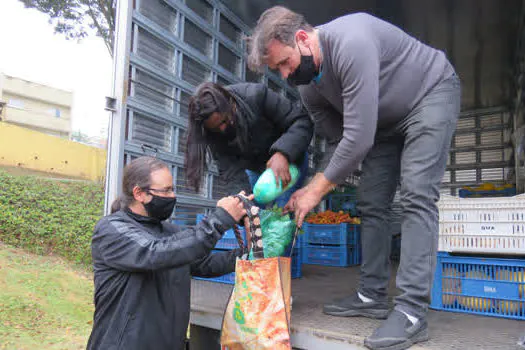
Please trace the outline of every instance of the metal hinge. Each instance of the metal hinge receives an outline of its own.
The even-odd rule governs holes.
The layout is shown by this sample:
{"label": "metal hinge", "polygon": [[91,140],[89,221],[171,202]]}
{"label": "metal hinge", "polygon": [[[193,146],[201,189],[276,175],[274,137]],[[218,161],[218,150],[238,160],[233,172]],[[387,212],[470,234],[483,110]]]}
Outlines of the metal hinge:
{"label": "metal hinge", "polygon": [[105,110],[113,112],[116,112],[116,109],[117,101],[115,97],[111,97],[107,96],[105,98]]}

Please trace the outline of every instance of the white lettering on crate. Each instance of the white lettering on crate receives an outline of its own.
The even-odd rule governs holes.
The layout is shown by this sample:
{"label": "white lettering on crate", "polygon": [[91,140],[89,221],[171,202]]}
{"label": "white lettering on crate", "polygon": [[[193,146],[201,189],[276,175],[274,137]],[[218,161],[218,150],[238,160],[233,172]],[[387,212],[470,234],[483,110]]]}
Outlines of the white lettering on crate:
{"label": "white lettering on crate", "polygon": [[485,286],[484,287],[484,292],[487,293],[497,293],[497,289],[495,287]]}

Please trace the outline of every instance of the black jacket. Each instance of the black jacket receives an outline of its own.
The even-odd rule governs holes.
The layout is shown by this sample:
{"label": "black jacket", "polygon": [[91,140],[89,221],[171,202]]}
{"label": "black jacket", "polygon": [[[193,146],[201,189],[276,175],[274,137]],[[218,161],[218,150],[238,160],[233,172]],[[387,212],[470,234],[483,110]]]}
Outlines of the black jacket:
{"label": "black jacket", "polygon": [[213,157],[217,161],[221,180],[228,183],[229,193],[237,193],[241,190],[249,190],[245,169],[261,172],[266,169],[266,163],[275,152],[282,152],[287,158],[290,163],[301,164],[305,153],[308,149],[313,133],[313,123],[306,110],[300,103],[294,103],[262,84],[246,83],[240,83],[226,87],[235,97],[237,108],[237,118],[246,118],[248,129],[249,147],[243,150],[238,142],[219,142],[211,143],[210,147]]}
{"label": "black jacket", "polygon": [[233,226],[235,220],[225,211],[219,207],[215,212],[204,219],[193,228],[181,230],[175,225],[135,214],[128,210],[118,212],[103,218],[96,225],[92,239],[92,252],[94,268],[95,296],[94,295],[95,308],[93,329],[86,349],[114,350],[118,349],[133,350],[174,350],[183,349],[185,337],[189,320],[191,276],[212,277],[235,271],[235,258],[242,255],[241,249],[211,255],[210,252],[225,231]]}

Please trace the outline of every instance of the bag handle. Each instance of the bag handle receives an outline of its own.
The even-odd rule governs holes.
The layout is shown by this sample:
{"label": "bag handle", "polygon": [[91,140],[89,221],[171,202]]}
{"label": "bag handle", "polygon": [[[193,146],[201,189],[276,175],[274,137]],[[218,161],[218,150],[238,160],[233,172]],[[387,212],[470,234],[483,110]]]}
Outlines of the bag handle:
{"label": "bag handle", "polygon": [[[296,225],[296,227],[294,231],[291,249],[290,250],[290,257],[294,256],[293,255],[293,252],[298,234],[300,227]],[[294,212],[290,212],[289,215],[291,220],[295,220],[295,216]]]}
{"label": "bag handle", "polygon": [[264,259],[264,252],[262,236],[261,223],[259,215],[260,209],[250,200],[245,196],[239,194],[234,196],[239,198],[243,205],[246,210],[249,223],[249,227],[251,235],[252,249],[254,259]]}

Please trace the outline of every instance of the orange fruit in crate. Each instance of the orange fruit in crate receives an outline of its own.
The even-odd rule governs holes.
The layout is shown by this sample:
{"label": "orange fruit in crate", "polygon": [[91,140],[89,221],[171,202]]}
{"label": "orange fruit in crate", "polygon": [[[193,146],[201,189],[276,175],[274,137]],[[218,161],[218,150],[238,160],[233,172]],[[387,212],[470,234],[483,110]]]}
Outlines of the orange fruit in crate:
{"label": "orange fruit in crate", "polygon": [[[479,297],[472,297],[462,296],[457,298],[459,304],[464,307],[471,310],[481,312],[487,311],[492,308],[492,301],[493,300]],[[467,279],[477,280],[482,284],[481,280],[492,280],[490,276],[481,271],[473,270],[466,272],[465,277]]]}
{"label": "orange fruit in crate", "polygon": [[476,297],[457,297],[458,301],[460,305],[468,309],[470,309],[474,311],[482,312],[487,311],[492,308],[492,301],[489,299],[482,298]]}
{"label": "orange fruit in crate", "polygon": [[518,278],[518,282],[520,283],[519,287],[519,291],[520,299],[525,299],[525,270],[524,268],[521,272],[517,272]]}
{"label": "orange fruit in crate", "polygon": [[506,314],[514,315],[516,314],[520,314],[520,310],[524,309],[525,303],[512,301],[501,301],[500,300],[498,309],[503,313]]}
{"label": "orange fruit in crate", "polygon": [[443,269],[442,274],[442,300],[443,306],[452,306],[457,299],[459,294],[461,294],[461,283],[460,274],[458,270],[452,267],[448,267]]}
{"label": "orange fruit in crate", "polygon": [[495,185],[491,183],[484,183],[478,187],[479,190],[488,191],[494,190],[495,189]]}
{"label": "orange fruit in crate", "polygon": [[[513,271],[505,269],[501,269],[497,271],[495,276],[496,280],[512,282],[519,284],[518,287],[520,298],[523,298],[523,292],[524,286],[523,284],[525,275],[525,271]],[[499,310],[506,314],[514,314],[518,313],[524,307],[524,303],[520,302],[513,301],[501,300],[499,303]]]}

